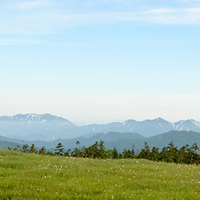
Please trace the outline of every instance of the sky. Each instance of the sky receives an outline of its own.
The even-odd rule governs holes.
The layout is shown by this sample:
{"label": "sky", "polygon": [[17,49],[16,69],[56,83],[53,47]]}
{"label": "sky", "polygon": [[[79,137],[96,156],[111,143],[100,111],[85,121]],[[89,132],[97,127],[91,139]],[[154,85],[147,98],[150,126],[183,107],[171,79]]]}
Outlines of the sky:
{"label": "sky", "polygon": [[200,122],[200,11],[200,0],[97,0],[30,0],[0,0],[0,116],[7,115],[14,115],[20,113],[49,113],[63,117],[78,125],[97,123],[98,124],[131,119],[139,120],[152,119],[160,117],[172,122],[185,119],[194,119]]}

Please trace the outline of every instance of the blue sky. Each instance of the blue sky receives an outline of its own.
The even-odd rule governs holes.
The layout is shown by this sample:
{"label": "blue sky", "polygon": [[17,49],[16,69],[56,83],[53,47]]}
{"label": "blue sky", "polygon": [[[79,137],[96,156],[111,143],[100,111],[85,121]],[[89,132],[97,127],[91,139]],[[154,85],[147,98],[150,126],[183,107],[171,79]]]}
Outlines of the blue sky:
{"label": "blue sky", "polygon": [[37,0],[33,1],[15,0],[0,0],[0,81],[0,115],[11,115],[19,113],[50,113],[64,117],[77,124],[104,123],[129,119],[143,120],[149,118],[162,117],[170,121],[192,118],[200,121],[200,82],[199,78],[200,70],[200,0],[158,0],[154,1],[142,0],[95,0],[91,1],[71,0]]}

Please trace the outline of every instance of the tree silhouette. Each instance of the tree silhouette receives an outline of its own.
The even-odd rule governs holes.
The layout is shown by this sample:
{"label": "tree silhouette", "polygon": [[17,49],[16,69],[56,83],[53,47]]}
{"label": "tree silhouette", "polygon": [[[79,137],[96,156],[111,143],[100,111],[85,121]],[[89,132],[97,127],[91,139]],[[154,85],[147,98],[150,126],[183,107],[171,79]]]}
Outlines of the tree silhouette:
{"label": "tree silhouette", "polygon": [[21,151],[24,152],[28,152],[29,150],[29,145],[25,143],[22,147]]}
{"label": "tree silhouette", "polygon": [[55,154],[61,156],[65,155],[64,154],[64,148],[62,144],[60,143],[58,143],[55,150]]}
{"label": "tree silhouette", "polygon": [[36,145],[32,144],[29,151],[31,153],[37,153],[37,149],[36,151],[35,146]]}
{"label": "tree silhouette", "polygon": [[46,152],[46,150],[44,146],[41,146],[43,147],[39,150],[38,154],[44,155]]}
{"label": "tree silhouette", "polygon": [[112,153],[112,157],[113,159],[117,159],[118,157],[118,152],[116,148],[117,147],[114,147]]}

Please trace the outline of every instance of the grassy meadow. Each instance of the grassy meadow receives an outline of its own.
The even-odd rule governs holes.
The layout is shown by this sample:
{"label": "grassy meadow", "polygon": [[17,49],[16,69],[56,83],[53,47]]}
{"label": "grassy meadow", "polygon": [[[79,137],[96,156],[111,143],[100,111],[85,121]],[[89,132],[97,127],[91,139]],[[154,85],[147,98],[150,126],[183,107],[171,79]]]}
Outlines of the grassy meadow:
{"label": "grassy meadow", "polygon": [[65,157],[42,155],[27,153],[22,153],[15,151],[0,150],[0,199],[57,199],[106,199],[180,199],[200,199],[200,165],[187,165],[162,163],[139,159],[107,159],[103,160],[99,159],[94,159]]}

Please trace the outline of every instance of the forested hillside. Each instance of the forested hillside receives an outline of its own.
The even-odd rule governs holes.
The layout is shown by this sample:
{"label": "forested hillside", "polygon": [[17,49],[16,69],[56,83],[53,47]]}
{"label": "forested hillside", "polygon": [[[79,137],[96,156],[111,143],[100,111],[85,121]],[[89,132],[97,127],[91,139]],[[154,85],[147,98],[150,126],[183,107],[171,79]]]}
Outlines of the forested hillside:
{"label": "forested hillside", "polygon": [[[2,141],[6,141],[7,140],[11,142],[23,145],[25,143],[29,145],[35,144],[35,145],[38,149],[42,147],[42,146],[46,146],[44,147],[49,150],[54,151],[56,145],[60,142],[61,142],[66,150],[68,149],[72,149],[76,147],[77,147],[76,142],[77,141],[79,141],[80,145],[81,146],[85,146],[87,147],[93,144],[97,141],[101,141],[102,140],[104,141],[105,149],[113,149],[115,146],[119,152],[122,152],[124,148],[129,149],[131,149],[133,144],[135,147],[135,151],[140,150],[144,147],[144,143],[147,142],[151,149],[154,145],[155,146],[161,149],[162,148],[168,145],[172,140],[174,144],[174,145],[178,147],[179,148],[187,144],[191,146],[192,144],[197,143],[198,146],[200,146],[200,133],[195,132],[191,131],[171,131],[166,133],[155,136],[148,138],[146,138],[138,134],[134,133],[124,133],[110,132],[106,134],[102,133],[97,134],[93,136],[85,138],[86,137],[80,137],[72,139],[58,139],[51,142],[39,141],[26,141],[18,140],[2,137],[0,137],[1,142]],[[8,146],[3,142],[1,143],[5,145],[0,145],[0,148],[4,148]],[[17,145],[16,144],[12,144],[12,147]]]}

